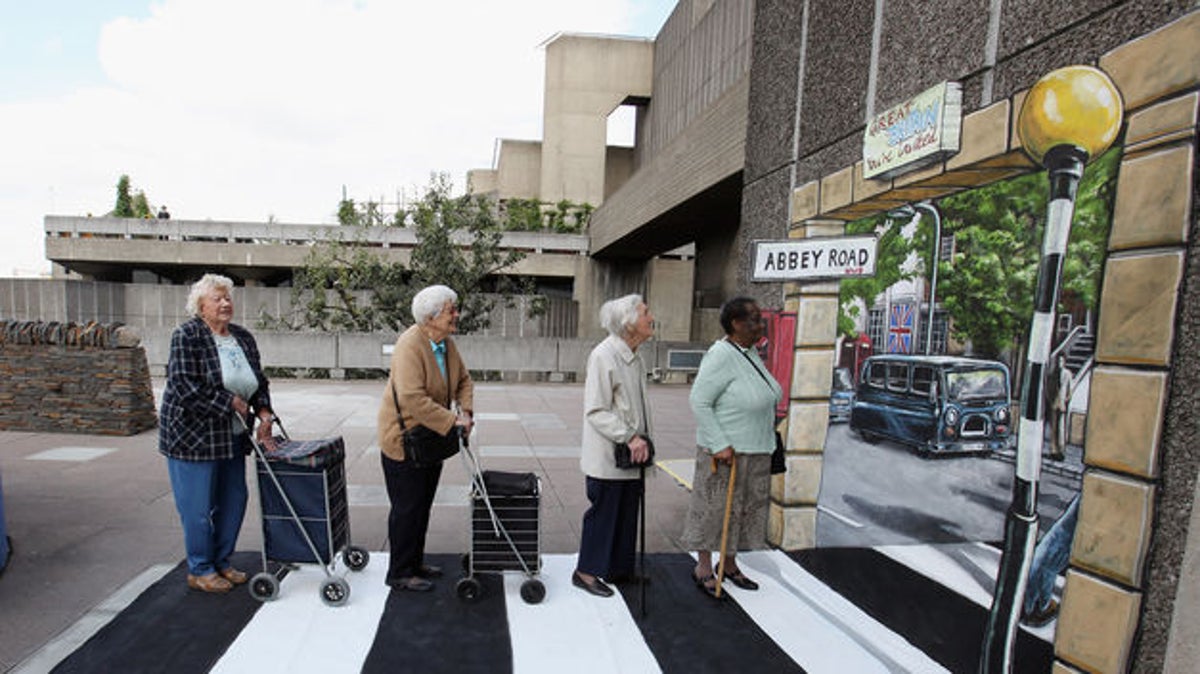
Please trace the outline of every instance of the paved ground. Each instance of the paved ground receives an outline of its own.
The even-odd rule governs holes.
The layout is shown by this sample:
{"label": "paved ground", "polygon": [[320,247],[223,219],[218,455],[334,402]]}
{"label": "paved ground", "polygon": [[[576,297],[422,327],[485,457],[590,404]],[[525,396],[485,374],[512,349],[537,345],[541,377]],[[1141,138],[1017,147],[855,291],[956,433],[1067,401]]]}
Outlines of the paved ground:
{"label": "paved ground", "polygon": [[[131,437],[15,432],[0,432],[0,467],[8,532],[14,543],[14,556],[0,580],[0,671],[10,671],[51,643],[51,652],[41,652],[39,662],[58,661],[106,618],[103,602],[143,574],[156,578],[182,559],[182,538],[162,457],[157,453],[155,431]],[[542,546],[546,553],[577,552],[580,521],[586,502],[578,466],[582,389],[580,385],[480,385],[477,389],[478,444],[487,468],[538,472],[543,481]],[[386,499],[375,440],[375,420],[381,382],[281,381],[274,384],[275,405],[293,438],[309,438],[342,435],[346,442],[347,483],[351,505],[352,541],[372,551],[385,549]],[[648,479],[647,549],[652,552],[682,552],[677,542],[688,493],[671,474],[689,481],[694,432],[685,386],[656,386],[650,391],[656,422],[656,446],[666,470],[654,470]],[[467,475],[461,461],[448,462],[431,523],[429,551],[460,553],[467,549]],[[239,549],[260,551],[262,543],[254,488]],[[155,381],[156,396],[162,381]]]}

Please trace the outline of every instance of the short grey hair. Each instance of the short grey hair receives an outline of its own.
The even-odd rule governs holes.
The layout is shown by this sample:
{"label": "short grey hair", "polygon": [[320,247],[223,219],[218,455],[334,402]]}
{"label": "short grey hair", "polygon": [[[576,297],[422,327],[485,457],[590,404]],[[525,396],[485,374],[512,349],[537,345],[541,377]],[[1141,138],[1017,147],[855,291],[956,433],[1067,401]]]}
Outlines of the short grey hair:
{"label": "short grey hair", "polygon": [[437,317],[441,312],[447,302],[457,304],[458,295],[454,290],[444,285],[432,285],[421,290],[413,297],[411,309],[414,320],[418,325],[423,324]]}
{"label": "short grey hair", "polygon": [[608,331],[611,336],[623,337],[638,319],[638,306],[644,304],[641,294],[631,294],[611,300],[603,304],[599,313],[599,324]]}
{"label": "short grey hair", "polygon": [[222,275],[209,273],[204,275],[192,285],[186,301],[186,312],[192,316],[200,316],[200,299],[215,289],[223,289],[232,297],[234,284],[230,278]]}

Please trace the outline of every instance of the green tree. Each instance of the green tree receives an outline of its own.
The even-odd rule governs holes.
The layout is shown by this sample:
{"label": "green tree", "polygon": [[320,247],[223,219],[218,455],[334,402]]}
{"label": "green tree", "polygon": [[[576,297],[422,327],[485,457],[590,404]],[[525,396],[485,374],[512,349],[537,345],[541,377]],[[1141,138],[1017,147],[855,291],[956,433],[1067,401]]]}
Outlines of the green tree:
{"label": "green tree", "polygon": [[[434,174],[424,193],[398,221],[412,220],[417,240],[408,266],[387,259],[375,248],[363,245],[368,229],[361,217],[346,221],[338,237],[313,247],[301,268],[293,271],[293,314],[286,316],[261,315],[259,325],[276,328],[363,331],[397,328],[412,324],[411,300],[416,291],[431,284],[445,284],[458,292],[461,315],[458,328],[464,333],[488,327],[489,313],[496,303],[494,293],[510,302],[512,294],[532,291],[527,281],[497,274],[524,258],[524,252],[499,249],[503,230],[496,216],[496,204],[489,199],[470,195],[453,197],[448,174]],[[339,217],[347,209],[339,208]]]}
{"label": "green tree", "polygon": [[901,234],[903,223],[881,214],[848,223],[845,229],[846,236],[872,234],[877,236],[877,255],[875,276],[869,277],[860,277],[842,280],[840,284],[840,297],[839,332],[850,337],[856,336],[854,327],[862,306],[872,307],[877,296],[896,283],[913,277],[914,272],[904,270],[903,265],[913,250],[913,242]]}
{"label": "green tree", "polygon": [[115,205],[111,214],[115,217],[135,217],[130,189],[130,176],[122,174],[120,177],[116,187],[117,191]]}
{"label": "green tree", "polygon": [[132,202],[133,217],[142,218],[151,218],[153,215],[147,198],[144,191],[139,190],[134,196]]}

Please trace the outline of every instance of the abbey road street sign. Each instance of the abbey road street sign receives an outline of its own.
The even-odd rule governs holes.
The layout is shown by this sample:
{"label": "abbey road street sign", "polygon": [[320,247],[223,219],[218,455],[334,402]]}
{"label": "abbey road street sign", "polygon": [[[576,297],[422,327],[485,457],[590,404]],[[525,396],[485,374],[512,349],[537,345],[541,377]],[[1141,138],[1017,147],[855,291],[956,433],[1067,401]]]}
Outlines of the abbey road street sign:
{"label": "abbey road street sign", "polygon": [[775,241],[754,241],[754,259],[752,281],[769,282],[848,278],[874,275],[877,255],[877,240],[874,235],[845,237],[821,237]]}

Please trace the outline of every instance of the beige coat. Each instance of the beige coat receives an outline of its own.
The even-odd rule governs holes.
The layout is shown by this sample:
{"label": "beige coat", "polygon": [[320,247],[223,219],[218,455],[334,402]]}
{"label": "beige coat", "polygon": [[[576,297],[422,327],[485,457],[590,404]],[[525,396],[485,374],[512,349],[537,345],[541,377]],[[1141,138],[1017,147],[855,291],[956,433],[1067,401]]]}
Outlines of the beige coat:
{"label": "beige coat", "polygon": [[445,435],[456,422],[456,414],[447,407],[450,402],[457,401],[464,412],[473,412],[473,382],[452,338],[445,338],[447,376],[443,378],[429,340],[417,326],[411,326],[398,337],[390,360],[390,374],[382,398],[378,416],[378,440],[382,453],[399,462],[404,460],[403,444],[392,391],[394,387],[402,409],[406,428],[423,425]]}

